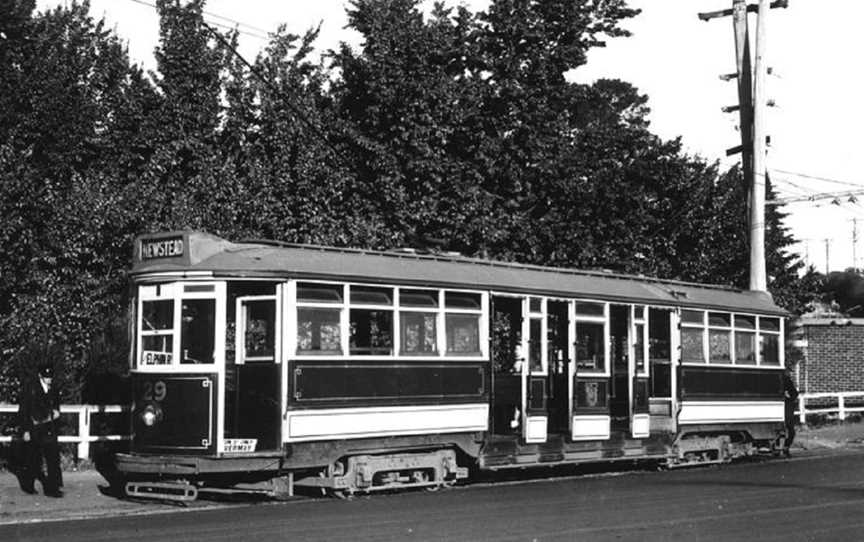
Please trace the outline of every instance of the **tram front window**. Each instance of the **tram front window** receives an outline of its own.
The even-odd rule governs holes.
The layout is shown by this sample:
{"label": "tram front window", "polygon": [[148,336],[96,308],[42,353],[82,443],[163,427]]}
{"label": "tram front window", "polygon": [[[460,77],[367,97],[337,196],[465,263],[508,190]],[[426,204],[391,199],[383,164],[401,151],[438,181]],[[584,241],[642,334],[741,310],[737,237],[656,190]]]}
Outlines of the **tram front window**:
{"label": "tram front window", "polygon": [[185,364],[214,363],[215,327],[215,299],[184,299],[182,303],[181,322],[181,350],[182,354],[181,363]]}
{"label": "tram front window", "polygon": [[173,327],[174,307],[173,300],[160,300],[156,301],[142,301],[141,320],[141,342],[142,348],[140,364],[145,365],[164,365],[171,364],[173,359]]}

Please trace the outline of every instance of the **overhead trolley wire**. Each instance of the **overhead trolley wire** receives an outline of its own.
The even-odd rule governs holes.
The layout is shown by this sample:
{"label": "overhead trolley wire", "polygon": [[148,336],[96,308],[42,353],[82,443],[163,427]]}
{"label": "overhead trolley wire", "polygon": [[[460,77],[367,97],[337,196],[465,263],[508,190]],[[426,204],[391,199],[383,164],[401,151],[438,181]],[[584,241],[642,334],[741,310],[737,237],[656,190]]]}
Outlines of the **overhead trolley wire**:
{"label": "overhead trolley wire", "polygon": [[772,171],[783,174],[814,180],[830,183],[846,186],[864,188],[863,184],[829,178],[785,170],[771,168]]}
{"label": "overhead trolley wire", "polygon": [[[264,29],[251,25],[208,11],[202,11],[202,14],[212,18],[228,22],[233,24],[233,26],[227,24],[210,21],[209,24],[230,30],[236,31],[240,34],[259,39],[268,40],[270,32]],[[131,2],[157,9],[156,4],[143,0],[130,0]],[[243,30],[238,27],[244,27],[250,30]]]}

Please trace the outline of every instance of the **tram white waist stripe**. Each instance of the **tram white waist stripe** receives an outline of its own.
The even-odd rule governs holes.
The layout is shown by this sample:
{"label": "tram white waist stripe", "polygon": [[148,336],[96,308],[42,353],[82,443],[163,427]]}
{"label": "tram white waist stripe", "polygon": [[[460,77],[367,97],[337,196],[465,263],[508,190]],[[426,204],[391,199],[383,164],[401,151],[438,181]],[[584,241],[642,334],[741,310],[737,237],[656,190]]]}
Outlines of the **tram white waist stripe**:
{"label": "tram white waist stripe", "polygon": [[686,401],[681,404],[679,419],[679,424],[694,424],[740,422],[784,422],[784,403],[780,401],[720,401],[690,402]]}
{"label": "tram white waist stripe", "polygon": [[381,436],[421,434],[440,432],[459,432],[486,431],[488,421],[488,404],[463,404],[461,405],[442,405],[303,410],[288,411],[286,418],[286,441],[294,441],[360,438]]}

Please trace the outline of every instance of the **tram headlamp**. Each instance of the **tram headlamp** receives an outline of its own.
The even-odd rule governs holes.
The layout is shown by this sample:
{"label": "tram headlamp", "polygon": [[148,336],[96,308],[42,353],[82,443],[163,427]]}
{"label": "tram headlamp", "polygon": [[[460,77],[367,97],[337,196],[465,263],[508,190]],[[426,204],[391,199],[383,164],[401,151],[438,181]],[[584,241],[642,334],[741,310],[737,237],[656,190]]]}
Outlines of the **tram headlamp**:
{"label": "tram headlamp", "polygon": [[157,422],[161,420],[162,416],[161,410],[157,405],[150,404],[145,407],[140,416],[142,421],[145,426],[150,427],[154,426]]}

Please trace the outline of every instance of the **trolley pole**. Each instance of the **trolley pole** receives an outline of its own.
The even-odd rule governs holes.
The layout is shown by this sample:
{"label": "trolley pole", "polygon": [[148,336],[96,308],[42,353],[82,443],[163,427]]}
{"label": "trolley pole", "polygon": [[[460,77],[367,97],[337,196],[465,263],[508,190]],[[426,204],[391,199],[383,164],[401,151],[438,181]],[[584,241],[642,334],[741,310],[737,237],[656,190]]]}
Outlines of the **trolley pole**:
{"label": "trolley pole", "polygon": [[[706,21],[721,17],[732,16],[735,40],[737,73],[731,76],[720,76],[724,79],[737,78],[739,102],[737,106],[723,108],[727,113],[738,109],[740,118],[741,146],[728,150],[727,155],[742,152],[742,172],[749,189],[750,270],[749,290],[767,292],[767,281],[765,247],[765,210],[767,169],[766,164],[767,145],[766,110],[768,103],[766,95],[766,81],[768,69],[765,59],[767,47],[767,15],[771,8],[788,7],[788,0],[759,0],[758,5],[748,5],[746,0],[733,0],[732,9],[703,13],[698,14],[700,19]],[[748,12],[758,12],[755,46],[755,64],[751,70],[749,43]]]}

